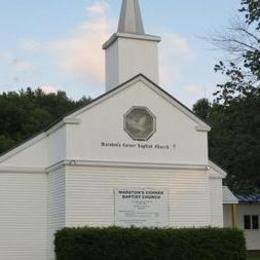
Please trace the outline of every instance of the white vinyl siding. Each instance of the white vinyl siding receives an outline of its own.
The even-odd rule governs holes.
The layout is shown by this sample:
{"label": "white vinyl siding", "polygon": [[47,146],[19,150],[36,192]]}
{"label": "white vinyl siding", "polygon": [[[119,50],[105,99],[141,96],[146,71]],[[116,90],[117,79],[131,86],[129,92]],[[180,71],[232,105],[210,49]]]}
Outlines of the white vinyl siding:
{"label": "white vinyl siding", "polygon": [[208,176],[206,172],[202,171],[194,171],[170,170],[162,169],[158,170],[152,169],[139,169],[108,167],[66,167],[66,226],[109,226],[114,225],[114,189],[117,188],[129,187],[156,188],[168,189],[169,193],[169,221],[171,226],[176,227],[193,227],[206,226],[210,225],[209,202]]}
{"label": "white vinyl siding", "polygon": [[233,225],[233,220],[232,205],[230,204],[224,204],[223,207],[223,214],[224,226],[225,228],[227,227],[231,227],[232,229]]}
{"label": "white vinyl siding", "polygon": [[65,225],[65,178],[64,169],[59,169],[59,170],[52,172],[48,174],[48,230],[48,260],[52,260],[55,259],[54,252],[54,235],[57,230],[62,229]]}
{"label": "white vinyl siding", "polygon": [[210,185],[210,202],[211,222],[211,226],[218,227],[223,227],[223,198],[222,183],[222,179],[218,178],[211,178],[209,179]]}
{"label": "white vinyl siding", "polygon": [[25,173],[0,173],[0,260],[46,260],[46,244],[47,228],[46,197],[47,195],[46,191],[47,181],[46,174],[34,173],[27,174]]}
{"label": "white vinyl siding", "polygon": [[[259,216],[260,218],[260,204],[238,204],[237,207],[237,220],[238,228],[244,231],[248,251],[249,250],[260,250],[260,229],[245,229],[244,224],[244,217],[247,216]],[[224,205],[224,221],[225,227],[232,227],[232,205]]]}
{"label": "white vinyl siding", "polygon": [[247,244],[247,249],[250,250],[260,250],[260,231],[259,229],[253,230],[254,229],[248,230],[244,229],[244,216],[248,215],[251,216],[260,216],[260,206],[259,204],[247,205],[239,204],[238,208],[239,216],[238,222],[241,229],[244,230],[245,235]]}

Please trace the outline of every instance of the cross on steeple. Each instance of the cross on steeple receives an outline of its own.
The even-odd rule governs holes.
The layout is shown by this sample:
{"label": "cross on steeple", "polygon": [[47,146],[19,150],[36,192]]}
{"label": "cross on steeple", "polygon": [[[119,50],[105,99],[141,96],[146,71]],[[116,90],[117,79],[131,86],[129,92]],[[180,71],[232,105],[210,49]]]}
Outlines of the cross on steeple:
{"label": "cross on steeple", "polygon": [[118,32],[121,33],[126,33],[144,35],[145,33],[143,24],[142,17],[138,0],[123,0],[119,22],[118,27]]}

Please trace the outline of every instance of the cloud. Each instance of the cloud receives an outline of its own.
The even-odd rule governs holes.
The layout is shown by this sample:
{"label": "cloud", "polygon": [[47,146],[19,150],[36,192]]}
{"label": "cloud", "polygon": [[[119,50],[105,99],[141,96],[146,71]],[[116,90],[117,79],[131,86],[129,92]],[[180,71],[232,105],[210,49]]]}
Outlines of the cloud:
{"label": "cloud", "polygon": [[21,40],[20,44],[20,48],[26,51],[28,51],[32,52],[41,50],[43,47],[39,42],[32,40],[28,40],[29,39],[25,40]]}
{"label": "cloud", "polygon": [[33,64],[30,62],[26,60],[17,58],[13,58],[15,59],[12,59],[10,63],[17,72],[29,72],[33,70],[34,68]]}
{"label": "cloud", "polygon": [[[41,43],[31,40],[25,40],[21,42],[21,46],[24,50],[31,51],[44,51],[50,54],[58,67],[60,69],[87,83],[88,85],[103,86],[105,81],[105,54],[102,49],[102,45],[109,37],[115,29],[116,25],[115,20],[109,17],[109,6],[106,0],[96,0],[86,7],[86,13],[87,17],[86,21],[79,25],[78,27],[70,37],[49,42]],[[169,86],[175,83],[183,74],[183,66],[192,56],[192,51],[186,38],[181,35],[163,28],[162,38],[163,40],[160,46],[160,78],[163,85]]]}
{"label": "cloud", "polygon": [[167,42],[167,47],[171,46],[171,48],[167,50],[173,54],[182,55],[186,55],[191,53],[191,49],[186,38],[185,38],[179,34],[173,32],[169,32],[163,36],[165,36],[165,42]]}
{"label": "cloud", "polygon": [[160,77],[162,85],[171,85],[175,83],[179,79],[183,77],[185,65],[193,58],[193,53],[187,39],[181,35],[170,31],[164,30],[162,37],[162,42],[160,46]]}
{"label": "cloud", "polygon": [[20,47],[27,51],[43,51],[52,56],[52,60],[55,62],[59,69],[71,75],[75,78],[82,80],[88,84],[96,86],[104,84],[105,72],[105,54],[102,48],[102,44],[109,38],[114,27],[114,20],[108,17],[109,6],[105,0],[99,0],[86,7],[87,17],[85,22],[78,26],[78,27],[70,37],[49,42],[41,43],[31,40],[23,40],[20,45]]}
{"label": "cloud", "polygon": [[[61,71],[79,80],[84,82],[89,86],[104,86],[105,78],[105,54],[102,49],[102,45],[114,31],[116,27],[116,23],[114,19],[109,16],[109,6],[107,0],[91,1],[91,4],[86,7],[86,20],[76,28],[70,37],[42,43],[31,40],[22,40],[20,47],[24,50],[34,52],[36,51],[49,54],[56,65]],[[183,36],[165,28],[161,30],[163,42],[160,45],[160,82],[169,88],[180,79],[185,78],[185,66],[187,66],[193,57],[193,52],[187,39]]]}
{"label": "cloud", "polygon": [[39,88],[45,93],[48,94],[53,93],[57,93],[58,92],[58,88],[55,87],[50,85],[44,85]]}
{"label": "cloud", "polygon": [[80,26],[72,37],[58,41],[49,44],[49,48],[53,54],[58,57],[58,66],[62,69],[77,76],[88,83],[101,85],[104,81],[104,63],[105,65],[104,54],[102,48],[102,44],[107,40],[111,33],[113,26],[112,27],[113,22],[106,16],[108,6],[105,1],[98,1],[87,7],[87,14],[89,19]]}
{"label": "cloud", "polygon": [[7,53],[0,53],[0,61],[5,63],[6,64],[10,67],[12,71],[19,72],[29,72],[33,70],[34,69],[34,65],[29,61],[25,59],[21,58],[19,58],[10,53],[6,52]]}
{"label": "cloud", "polygon": [[95,2],[91,5],[86,8],[88,15],[97,15],[102,16],[106,15],[108,7],[108,4],[104,1],[97,1]]}
{"label": "cloud", "polygon": [[205,87],[201,85],[191,84],[192,85],[187,85],[183,87],[183,89],[189,96],[202,97],[206,96],[206,87]]}

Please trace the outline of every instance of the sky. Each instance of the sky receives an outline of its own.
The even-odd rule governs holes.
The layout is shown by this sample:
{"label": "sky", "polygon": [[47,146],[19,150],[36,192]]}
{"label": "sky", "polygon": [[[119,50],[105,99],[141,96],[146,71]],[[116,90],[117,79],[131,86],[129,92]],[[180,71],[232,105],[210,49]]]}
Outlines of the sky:
{"label": "sky", "polygon": [[[105,92],[105,76],[104,52],[101,47],[104,42],[116,31],[120,10],[121,0],[23,0],[0,0],[0,92],[13,91],[28,87],[34,88],[41,88],[47,93],[63,90],[73,99],[78,99],[83,96],[97,97]],[[190,107],[200,98],[212,98],[212,94],[216,89],[216,85],[224,79],[213,71],[214,65],[227,54],[211,46],[205,38],[217,31],[222,31],[229,26],[232,17],[236,16],[241,0],[192,0],[188,1],[172,0],[140,0],[144,23],[146,33],[161,36],[162,40],[159,47],[160,63],[160,86],[186,105]]]}

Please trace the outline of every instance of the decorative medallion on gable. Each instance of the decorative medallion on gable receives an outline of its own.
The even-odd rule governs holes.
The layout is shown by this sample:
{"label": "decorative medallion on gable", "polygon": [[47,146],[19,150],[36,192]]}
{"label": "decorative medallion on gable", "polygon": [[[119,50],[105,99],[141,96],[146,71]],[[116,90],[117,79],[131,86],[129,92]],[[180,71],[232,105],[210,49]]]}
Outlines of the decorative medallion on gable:
{"label": "decorative medallion on gable", "polygon": [[124,129],[125,131],[133,140],[138,141],[146,141],[151,138],[156,131],[156,118],[154,115],[148,108],[144,107],[132,107],[124,116]]}

